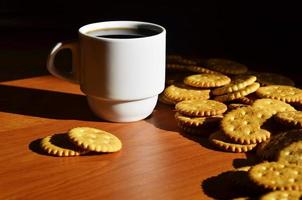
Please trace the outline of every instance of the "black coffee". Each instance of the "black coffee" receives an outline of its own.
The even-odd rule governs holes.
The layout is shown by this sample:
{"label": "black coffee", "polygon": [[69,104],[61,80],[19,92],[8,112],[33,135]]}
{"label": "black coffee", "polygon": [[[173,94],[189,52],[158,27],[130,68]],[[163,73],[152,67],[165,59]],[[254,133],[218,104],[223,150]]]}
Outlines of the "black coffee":
{"label": "black coffee", "polygon": [[105,38],[127,39],[138,38],[152,36],[158,34],[158,31],[153,30],[149,29],[142,29],[144,28],[138,29],[140,28],[136,29],[118,28],[110,29],[100,29],[88,32],[88,34],[93,36]]}

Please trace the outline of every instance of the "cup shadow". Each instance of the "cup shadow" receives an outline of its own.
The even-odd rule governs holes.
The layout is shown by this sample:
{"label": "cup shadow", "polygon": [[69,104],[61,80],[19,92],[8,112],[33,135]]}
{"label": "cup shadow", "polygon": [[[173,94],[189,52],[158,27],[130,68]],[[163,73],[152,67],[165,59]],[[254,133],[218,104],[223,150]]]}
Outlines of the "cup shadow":
{"label": "cup shadow", "polygon": [[143,121],[145,121],[160,129],[168,131],[178,132],[179,131],[176,121],[174,117],[173,107],[167,105],[161,104],[163,103],[158,102],[152,114]]}
{"label": "cup shadow", "polygon": [[86,97],[82,95],[64,93],[60,92],[42,90],[38,89],[25,88],[13,86],[0,85],[0,92],[2,95],[0,101],[0,111],[5,112],[39,117],[53,119],[69,119],[89,121],[101,121],[91,112],[89,107],[86,101]]}

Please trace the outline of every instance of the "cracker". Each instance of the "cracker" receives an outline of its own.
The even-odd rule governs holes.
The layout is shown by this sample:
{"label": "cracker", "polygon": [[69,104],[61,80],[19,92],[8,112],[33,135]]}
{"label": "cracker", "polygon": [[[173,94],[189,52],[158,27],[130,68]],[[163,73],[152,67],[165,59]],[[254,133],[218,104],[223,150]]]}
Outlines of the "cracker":
{"label": "cracker", "polygon": [[221,122],[221,127],[225,134],[235,142],[242,144],[249,144],[258,143],[262,142],[266,140],[270,137],[270,132],[261,128],[261,125],[270,117],[270,113],[268,113],[264,110],[259,109],[250,106],[246,107],[240,108],[227,112]]}
{"label": "cracker", "polygon": [[257,77],[257,81],[262,85],[260,86],[275,85],[284,85],[293,86],[295,85],[294,81],[287,77],[286,76],[274,73],[264,72],[248,72],[247,74],[253,75]]}
{"label": "cracker", "polygon": [[278,162],[282,162],[288,164],[293,164],[301,166],[302,164],[302,138],[300,141],[294,142],[284,148],[276,155],[276,159]]}
{"label": "cracker", "polygon": [[212,129],[214,127],[211,127],[211,129],[207,128],[203,128],[197,127],[187,126],[181,123],[178,123],[178,127],[184,132],[189,134],[203,136],[207,137],[212,133]]}
{"label": "cracker", "polygon": [[292,130],[283,132],[276,135],[273,135],[269,140],[262,143],[257,147],[257,151],[256,152],[257,156],[265,160],[276,160],[278,155],[282,149],[286,148],[288,146],[292,143],[302,140],[302,132],[301,128],[296,130]]}
{"label": "cracker", "polygon": [[223,95],[223,94],[235,92],[244,88],[250,85],[255,82],[257,78],[255,76],[247,75],[239,75],[232,79],[230,83],[222,87],[214,89],[212,92],[213,95]]}
{"label": "cracker", "polygon": [[291,126],[298,128],[302,128],[302,111],[289,111],[285,112],[281,112],[276,114],[275,117],[276,120],[283,124]]}
{"label": "cracker", "polygon": [[299,200],[302,196],[302,192],[298,191],[288,191],[284,190],[286,191],[273,191],[263,195],[258,199],[262,200]]}
{"label": "cracker", "polygon": [[178,102],[176,102],[172,100],[171,100],[163,94],[160,94],[158,100],[162,103],[169,105],[174,105]]}
{"label": "cracker", "polygon": [[204,99],[209,99],[210,97],[210,90],[206,90],[193,89],[189,87],[182,87],[174,85],[169,85],[164,91],[164,95],[169,99],[174,102],[184,101],[185,100]]}
{"label": "cracker", "polygon": [[302,168],[296,165],[286,165],[282,163],[276,162],[266,162],[255,165],[249,171],[249,176],[254,183],[258,185],[267,189],[278,190],[302,190]]}
{"label": "cracker", "polygon": [[49,136],[45,137],[40,141],[40,145],[43,150],[50,155],[59,156],[59,157],[76,156],[87,153],[88,151],[82,149],[73,144],[68,138],[67,134],[56,134]]}
{"label": "cracker", "polygon": [[208,59],[206,63],[207,67],[215,71],[217,71],[221,73],[234,75],[241,74],[247,72],[248,68],[244,65],[234,61],[223,59],[219,59],[215,58],[213,59]]}
{"label": "cracker", "polygon": [[235,92],[229,93],[222,95],[221,95],[214,97],[215,100],[223,102],[228,101],[232,101],[243,97],[256,91],[260,86],[260,84],[256,82],[250,85],[246,86],[246,87]]}
{"label": "cracker", "polygon": [[122,144],[120,140],[115,136],[112,134],[102,130],[94,128],[88,127],[79,127],[71,129],[68,133],[68,135],[72,142],[73,142],[79,146],[90,151],[101,152],[114,152],[118,151],[122,148]]}
{"label": "cracker", "polygon": [[271,115],[274,115],[279,112],[291,111],[295,111],[295,108],[288,104],[284,102],[278,100],[272,99],[257,99],[252,105],[253,107],[261,109],[266,110],[266,111],[271,113]]}
{"label": "cracker", "polygon": [[184,79],[184,82],[185,84],[193,87],[206,88],[215,87],[219,87],[230,83],[231,79],[228,77],[224,75],[220,74],[198,74],[194,75],[188,76]]}
{"label": "cracker", "polygon": [[173,63],[168,63],[167,65],[166,63],[166,68],[169,70],[182,71],[186,71],[187,70],[187,66],[183,64],[173,64],[175,63],[171,64]]}
{"label": "cracker", "polygon": [[192,72],[201,73],[212,74],[216,74],[219,72],[214,71],[204,67],[196,65],[190,65],[186,67],[188,68],[187,69]]}
{"label": "cracker", "polygon": [[192,59],[184,57],[185,56],[178,55],[174,54],[176,55],[168,55],[167,57],[167,61],[168,63],[172,63],[186,65],[194,65],[198,64],[198,62]]}
{"label": "cracker", "polygon": [[211,116],[207,117],[193,117],[185,116],[181,114],[178,112],[175,113],[175,118],[177,122],[189,127],[203,127],[216,125],[220,122],[223,117],[222,115]]}
{"label": "cracker", "polygon": [[295,87],[290,86],[278,85],[269,85],[271,86],[260,87],[256,92],[257,95],[262,98],[268,98],[280,100],[288,103],[293,102],[297,102],[302,100],[302,90]]}
{"label": "cracker", "polygon": [[188,100],[186,101],[182,101],[176,104],[175,107],[177,111],[184,115],[191,116],[196,116],[194,117],[203,116],[213,116],[222,114],[227,110],[227,106],[224,104],[223,103],[212,100]]}
{"label": "cracker", "polygon": [[257,144],[241,144],[235,143],[231,140],[220,130],[215,132],[210,135],[209,140],[213,145],[223,150],[233,152],[246,152],[250,151],[254,148],[255,148]]}

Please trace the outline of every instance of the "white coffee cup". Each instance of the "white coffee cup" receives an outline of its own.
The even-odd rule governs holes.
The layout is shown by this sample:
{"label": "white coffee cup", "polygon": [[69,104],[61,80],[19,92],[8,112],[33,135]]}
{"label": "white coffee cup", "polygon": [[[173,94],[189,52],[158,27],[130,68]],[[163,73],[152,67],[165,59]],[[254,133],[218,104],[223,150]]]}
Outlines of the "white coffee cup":
{"label": "white coffee cup", "polygon": [[[158,94],[164,90],[165,73],[166,37],[166,32],[163,27],[152,23],[132,21],[111,21],[89,24],[84,26],[79,29],[79,41],[73,42],[60,42],[51,50],[47,63],[47,68],[52,75],[73,82],[79,83],[81,89],[87,96],[88,103],[92,111],[98,116],[106,120],[116,122],[129,122],[143,119],[150,115],[154,109],[158,98]],[[53,64],[57,53],[63,49],[70,49],[72,53],[72,71],[68,72],[62,71]],[[108,31],[112,34],[122,31],[131,32],[135,35],[142,32],[149,33],[140,37],[128,38],[119,37],[117,38],[111,37],[103,33]],[[99,37],[96,35],[102,33]]]}

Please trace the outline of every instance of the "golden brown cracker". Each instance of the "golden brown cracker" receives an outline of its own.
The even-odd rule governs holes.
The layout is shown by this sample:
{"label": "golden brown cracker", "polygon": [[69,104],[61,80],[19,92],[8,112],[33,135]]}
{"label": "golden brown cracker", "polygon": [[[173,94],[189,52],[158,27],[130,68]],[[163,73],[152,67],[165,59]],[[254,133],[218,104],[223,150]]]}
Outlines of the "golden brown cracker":
{"label": "golden brown cracker", "polygon": [[177,122],[182,124],[186,126],[193,127],[210,126],[216,125],[220,122],[223,117],[222,115],[211,116],[207,117],[193,117],[185,116],[181,114],[178,112],[175,113],[175,118]]}
{"label": "golden brown cracker", "polygon": [[298,191],[289,191],[285,190],[281,191],[280,190],[276,191],[272,191],[261,196],[260,196],[259,200],[300,200],[302,196],[302,192]]}
{"label": "golden brown cracker", "polygon": [[189,87],[182,87],[174,85],[170,85],[163,92],[166,97],[173,102],[178,102],[186,100],[203,99],[209,99],[210,97],[210,90],[206,90],[193,89]]}
{"label": "golden brown cracker", "polygon": [[286,148],[288,146],[292,143],[302,140],[302,131],[301,129],[297,129],[295,130],[291,130],[279,133],[279,134],[274,135],[268,140],[258,146],[257,149],[256,153],[259,158],[266,160],[276,160],[278,155],[282,149]]}
{"label": "golden brown cracker", "polygon": [[184,115],[191,116],[196,116],[194,117],[203,116],[213,116],[222,114],[227,110],[227,106],[224,104],[220,102],[213,100],[189,100],[185,101],[182,101],[178,103],[177,103],[175,107],[177,111]]}
{"label": "golden brown cracker", "polygon": [[80,148],[71,142],[68,137],[67,134],[55,134],[53,135],[44,137],[40,142],[40,145],[41,147],[47,154],[61,157],[74,156],[76,156],[87,153],[88,151],[81,148]]}
{"label": "golden brown cracker", "polygon": [[279,162],[282,162],[288,164],[294,164],[300,166],[302,166],[302,138],[301,140],[294,142],[293,142],[279,151],[276,156],[276,160]]}
{"label": "golden brown cracker", "polygon": [[254,92],[260,87],[259,83],[255,82],[250,85],[246,86],[246,87],[235,92],[229,93],[223,95],[215,96],[214,99],[215,100],[223,102],[236,100],[237,99],[241,98],[250,94]]}
{"label": "golden brown cracker", "polygon": [[258,143],[262,142],[266,140],[270,137],[270,132],[261,128],[261,126],[270,116],[270,114],[263,110],[251,107],[252,106],[246,106],[248,107],[239,108],[226,113],[224,117],[221,122],[221,127],[225,134],[235,142],[242,144],[249,144]]}
{"label": "golden brown cracker", "polygon": [[258,185],[267,189],[276,190],[292,190],[301,191],[302,189],[302,168],[296,165],[285,165],[284,163],[274,162],[266,162],[255,165],[249,171],[249,176],[254,183]]}
{"label": "golden brown cracker", "polygon": [[221,73],[235,75],[242,74],[246,72],[247,72],[248,68],[244,65],[237,62],[225,59],[222,59],[215,58],[211,59],[208,59],[206,63],[206,66],[215,71],[217,71]]}
{"label": "golden brown cracker", "polygon": [[247,75],[239,75],[232,78],[230,83],[222,87],[212,90],[212,94],[215,95],[221,95],[229,93],[232,93],[240,90],[247,87],[248,86],[255,82],[257,78],[255,76]]}
{"label": "golden brown cracker", "polygon": [[284,85],[293,86],[295,85],[294,81],[287,77],[283,75],[269,72],[247,72],[247,74],[253,75],[257,77],[257,82],[258,82],[262,85],[260,86],[277,85]]}
{"label": "golden brown cracker", "polygon": [[275,117],[276,120],[281,123],[287,125],[297,128],[302,128],[302,111],[287,111],[285,112],[281,112],[276,114]]}
{"label": "golden brown cracker", "polygon": [[238,152],[236,153],[242,152],[246,152],[250,151],[254,148],[255,148],[257,144],[241,144],[235,143],[231,140],[220,130],[215,132],[210,135],[209,140],[213,145],[223,150],[233,152]]}
{"label": "golden brown cracker", "polygon": [[295,111],[295,108],[293,107],[289,104],[285,103],[285,102],[273,99],[257,99],[252,105],[253,107],[261,109],[266,110],[266,111],[271,113],[271,115],[274,115],[279,112],[290,111]]}
{"label": "golden brown cracker", "polygon": [[270,85],[268,86],[260,87],[256,92],[257,95],[262,98],[268,98],[280,100],[288,103],[301,101],[302,99],[302,90],[295,87],[282,85]]}
{"label": "golden brown cracker", "polygon": [[184,79],[184,83],[187,85],[194,87],[202,88],[219,87],[230,83],[231,79],[228,77],[224,75],[220,74],[197,74],[188,76]]}
{"label": "golden brown cracker", "polygon": [[79,146],[90,151],[101,152],[114,152],[118,151],[122,148],[122,144],[120,140],[114,135],[108,132],[99,129],[88,127],[78,127],[71,129],[68,133],[68,135],[71,140],[72,141]]}

